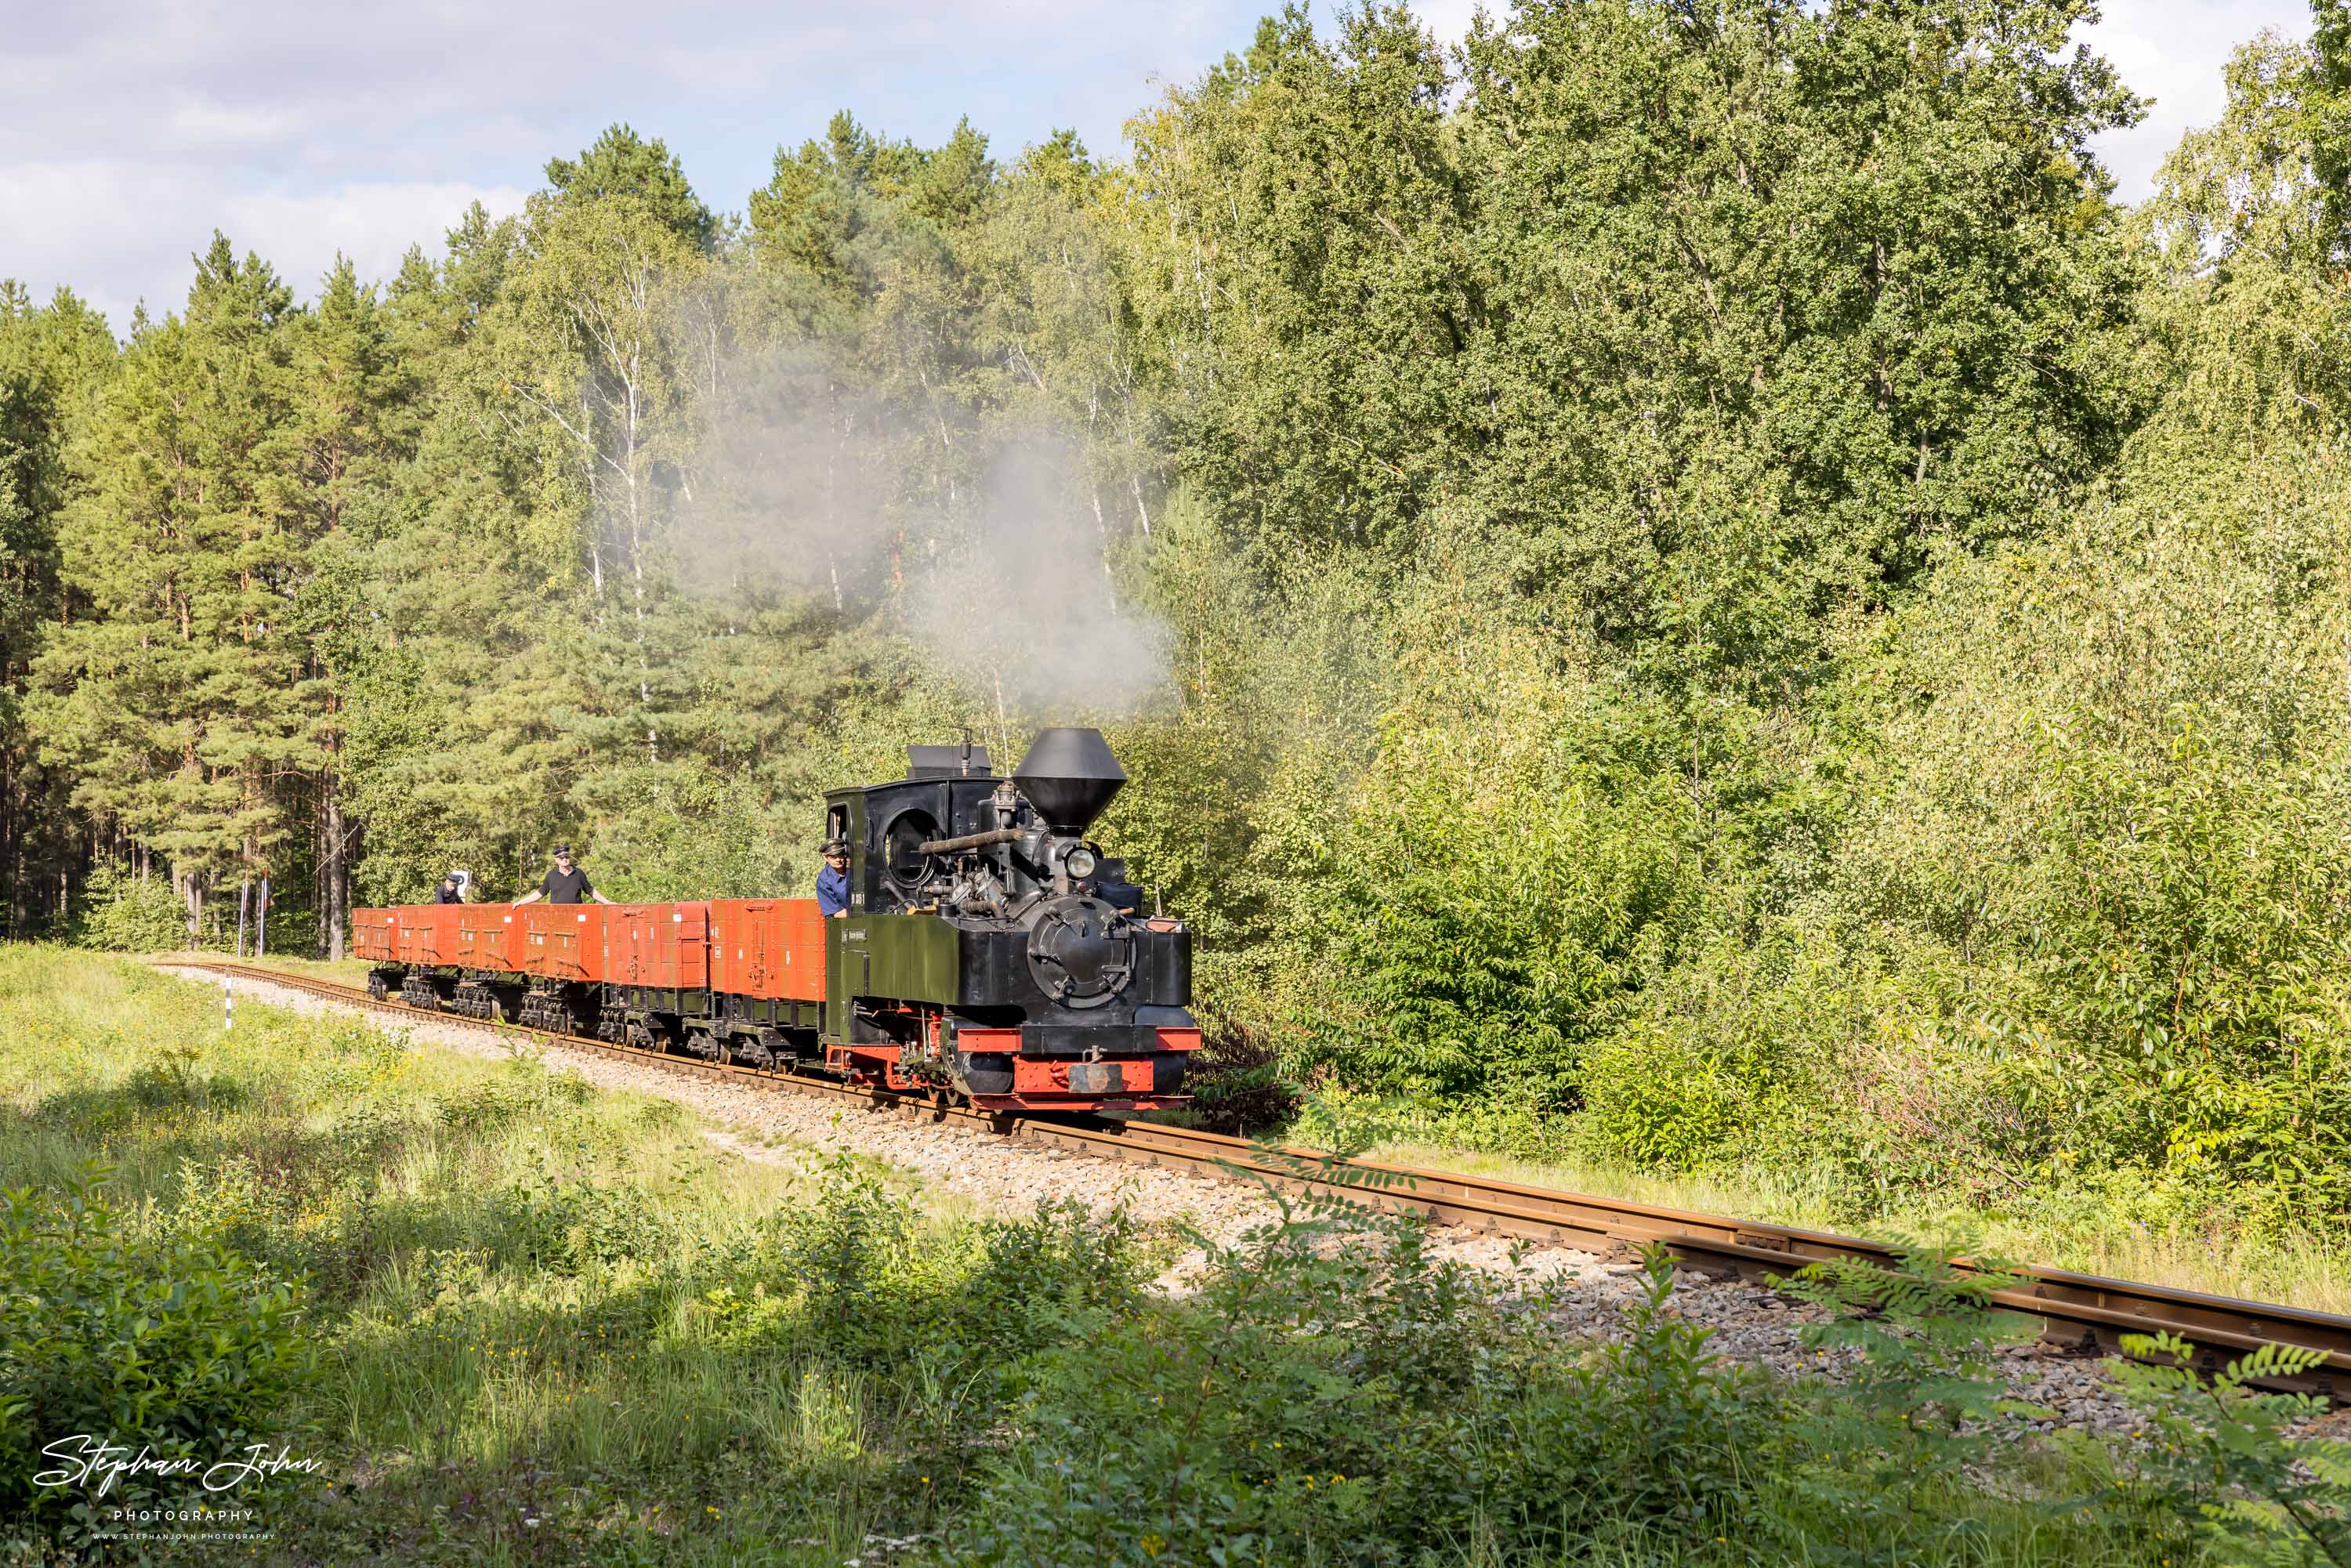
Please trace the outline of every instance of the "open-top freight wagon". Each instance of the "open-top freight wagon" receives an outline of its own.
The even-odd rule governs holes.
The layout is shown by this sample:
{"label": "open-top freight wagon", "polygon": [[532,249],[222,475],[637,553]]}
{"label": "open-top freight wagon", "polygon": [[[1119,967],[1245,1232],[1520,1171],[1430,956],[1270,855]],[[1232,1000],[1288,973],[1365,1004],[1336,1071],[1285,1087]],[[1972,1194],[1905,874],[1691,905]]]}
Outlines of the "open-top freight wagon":
{"label": "open-top freight wagon", "polygon": [[955,1096],[992,1110],[1147,1109],[1181,1104],[1185,1061],[1201,1038],[1190,1011],[1191,935],[1183,923],[1122,906],[1123,869],[1083,836],[1127,777],[1096,730],[1046,730],[1008,779],[993,774],[984,747],[911,747],[905,779],[828,794],[826,836],[849,845],[849,909],[824,920],[813,898],[723,899],[643,904],[455,904],[364,909],[353,913],[353,951],[372,963],[370,989],[414,1006],[760,1066],[821,1071],[856,1083]]}

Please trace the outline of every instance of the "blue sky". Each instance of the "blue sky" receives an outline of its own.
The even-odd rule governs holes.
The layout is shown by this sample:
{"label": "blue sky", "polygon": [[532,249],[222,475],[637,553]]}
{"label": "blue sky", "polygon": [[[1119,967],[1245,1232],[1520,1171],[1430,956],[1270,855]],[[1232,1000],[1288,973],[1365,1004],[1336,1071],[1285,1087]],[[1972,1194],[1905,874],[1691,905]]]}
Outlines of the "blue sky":
{"label": "blue sky", "polygon": [[[615,119],[666,139],[707,201],[731,211],[765,178],[776,147],[817,135],[838,107],[886,132],[933,143],[967,112],[1001,154],[1072,124],[1098,154],[1116,152],[1126,115],[1245,42],[1271,0],[1152,5],[1080,0],[833,5],[679,0],[660,6],[592,0],[411,0],[396,6],[338,5],[330,0],[0,0],[0,93],[11,106],[0,139],[0,272],[45,293],[68,283],[124,327],[138,298],[160,313],[183,300],[193,252],[220,226],[243,249],[258,249],[306,294],[339,249],[381,277],[417,239],[432,246],[469,200],[513,211],[550,156],[573,153]],[[2302,3],[2133,0],[2113,4],[2085,36],[2158,104],[2147,123],[2101,146],[2127,198],[2143,194],[2161,157],[2187,126],[2210,122],[2223,102],[2220,70],[2231,47],[2269,26],[2299,37],[2309,26]],[[1459,37],[1475,0],[1426,0],[1419,8],[1440,34]]]}

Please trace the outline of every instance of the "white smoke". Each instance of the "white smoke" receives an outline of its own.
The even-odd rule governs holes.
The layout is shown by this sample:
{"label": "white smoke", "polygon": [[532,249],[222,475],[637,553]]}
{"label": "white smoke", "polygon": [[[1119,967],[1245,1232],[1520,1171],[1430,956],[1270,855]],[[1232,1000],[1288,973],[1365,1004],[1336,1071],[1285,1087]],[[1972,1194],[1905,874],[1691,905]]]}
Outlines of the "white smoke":
{"label": "white smoke", "polygon": [[705,423],[695,501],[682,518],[674,543],[688,584],[756,594],[780,589],[812,594],[851,620],[879,613],[927,652],[942,673],[982,695],[1003,718],[1062,723],[1137,716],[1171,697],[1171,632],[1160,619],[1118,595],[1110,566],[1114,528],[1081,444],[1036,423],[985,433],[892,412],[882,399],[854,391],[816,350],[791,350],[726,368],[722,408]]}
{"label": "white smoke", "polygon": [[1078,453],[1065,441],[1034,436],[998,449],[968,517],[939,554],[911,575],[902,602],[909,633],[948,668],[982,679],[1000,712],[1068,721],[1126,716],[1147,710],[1171,692],[1172,633],[1160,619],[1120,600],[1110,570],[1108,524],[1095,507]]}

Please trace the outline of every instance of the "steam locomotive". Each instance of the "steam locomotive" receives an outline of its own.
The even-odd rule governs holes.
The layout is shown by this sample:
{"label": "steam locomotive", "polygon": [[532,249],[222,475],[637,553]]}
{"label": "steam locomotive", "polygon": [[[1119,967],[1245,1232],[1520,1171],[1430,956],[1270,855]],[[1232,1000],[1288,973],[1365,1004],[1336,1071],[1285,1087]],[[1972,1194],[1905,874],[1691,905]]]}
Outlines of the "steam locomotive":
{"label": "steam locomotive", "polygon": [[1201,1042],[1190,1003],[1191,934],[1182,922],[1120,906],[1123,868],[1085,836],[1127,777],[1098,730],[1047,729],[1008,779],[993,773],[984,747],[912,746],[904,779],[827,793],[826,837],[849,845],[849,908],[842,917],[820,919],[814,899],[745,899],[627,905],[475,904],[410,906],[354,912],[354,952],[372,961],[371,990],[417,1006],[758,1066],[820,1073],[857,1084],[928,1093],[997,1111],[1153,1109],[1181,1104],[1186,1059]]}

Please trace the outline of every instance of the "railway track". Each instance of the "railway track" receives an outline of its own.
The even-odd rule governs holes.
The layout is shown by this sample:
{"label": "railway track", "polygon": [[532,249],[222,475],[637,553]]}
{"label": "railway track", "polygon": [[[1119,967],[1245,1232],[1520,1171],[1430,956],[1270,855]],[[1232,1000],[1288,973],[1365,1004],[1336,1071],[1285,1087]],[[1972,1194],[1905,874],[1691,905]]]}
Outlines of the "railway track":
{"label": "railway track", "polygon": [[[1438,1223],[1606,1253],[1663,1245],[1686,1270],[1767,1281],[1828,1259],[1890,1266],[1894,1249],[1867,1239],[1371,1160],[1340,1160],[1313,1150],[1274,1147],[1231,1136],[1140,1121],[1014,1118],[770,1070],[718,1062],[444,1013],[423,1014],[402,1002],[376,999],[366,989],[231,961],[173,956],[156,960],[172,967],[276,985],[338,1003],[655,1065],[666,1071],[821,1096],[961,1131],[1224,1179],[1259,1179],[1291,1189],[1423,1213]],[[2273,1342],[2318,1350],[2325,1358],[2306,1374],[2270,1385],[2351,1405],[2351,1317],[2031,1266],[1994,1302],[2041,1321],[2045,1339],[2073,1349],[2119,1353],[2122,1335],[2168,1330],[2195,1343],[2205,1370]]]}

